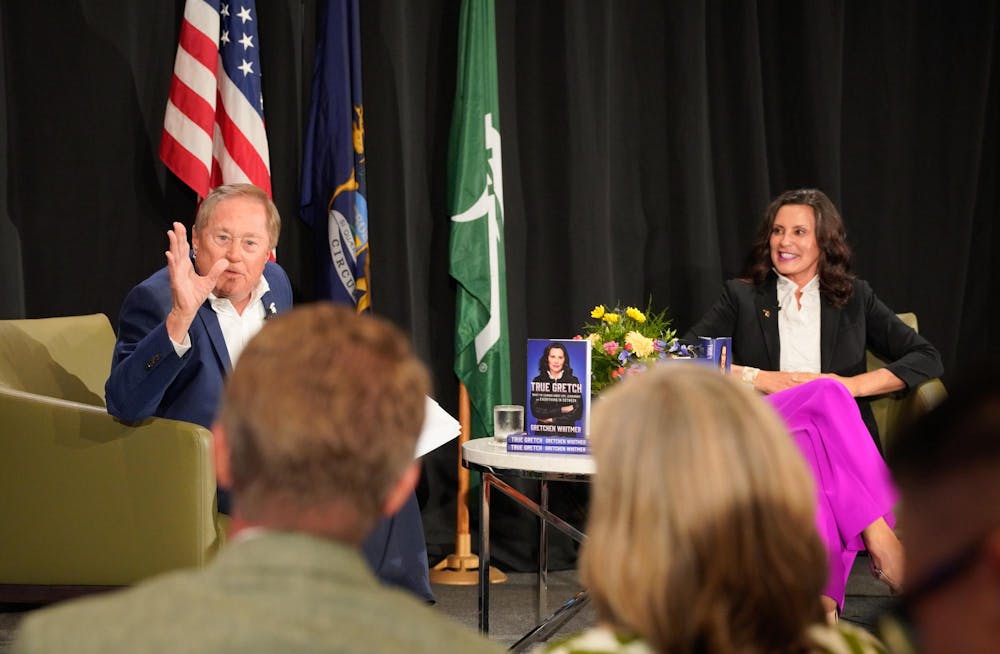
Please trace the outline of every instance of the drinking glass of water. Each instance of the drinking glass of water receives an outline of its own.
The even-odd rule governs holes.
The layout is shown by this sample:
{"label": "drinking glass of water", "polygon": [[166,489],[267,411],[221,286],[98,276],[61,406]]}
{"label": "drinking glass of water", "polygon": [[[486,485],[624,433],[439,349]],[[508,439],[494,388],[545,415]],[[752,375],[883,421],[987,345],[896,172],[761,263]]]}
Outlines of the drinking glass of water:
{"label": "drinking glass of water", "polygon": [[493,437],[495,445],[505,447],[507,438],[511,434],[524,431],[524,408],[519,405],[498,405],[494,407],[494,433]]}

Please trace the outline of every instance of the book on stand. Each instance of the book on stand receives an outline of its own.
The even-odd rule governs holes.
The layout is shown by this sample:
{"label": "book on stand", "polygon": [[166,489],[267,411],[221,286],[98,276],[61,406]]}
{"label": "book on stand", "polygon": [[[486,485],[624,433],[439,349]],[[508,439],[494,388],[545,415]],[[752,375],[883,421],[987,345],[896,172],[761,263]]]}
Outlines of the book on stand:
{"label": "book on stand", "polygon": [[528,436],[571,438],[582,444],[589,430],[591,374],[591,341],[580,339],[529,339],[527,343],[527,389],[528,407],[525,418],[525,429]]}
{"label": "book on stand", "polygon": [[732,341],[731,337],[699,337],[699,343],[700,349],[698,358],[707,360],[719,368],[720,371],[727,374],[731,371],[732,349]]}

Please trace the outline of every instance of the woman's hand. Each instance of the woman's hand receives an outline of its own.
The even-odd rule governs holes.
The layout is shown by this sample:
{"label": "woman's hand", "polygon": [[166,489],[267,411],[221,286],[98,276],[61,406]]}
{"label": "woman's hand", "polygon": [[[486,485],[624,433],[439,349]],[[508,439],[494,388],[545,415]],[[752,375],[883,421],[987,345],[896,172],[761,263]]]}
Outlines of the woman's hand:
{"label": "woman's hand", "polygon": [[824,376],[818,373],[800,372],[789,372],[761,370],[757,376],[754,385],[755,389],[766,394],[771,394],[809,382]]}
{"label": "woman's hand", "polygon": [[560,407],[561,413],[566,414],[571,413],[575,410],[575,405],[565,405]]}
{"label": "woman's hand", "polygon": [[[819,378],[827,378],[834,379],[841,383],[853,397],[864,397],[897,391],[905,389],[905,383],[887,369],[883,368],[878,370],[854,376],[843,376],[831,373],[788,372],[760,370],[754,382],[754,388],[762,393],[771,394],[809,382]],[[733,365],[733,374],[742,374],[742,366],[738,372]]]}

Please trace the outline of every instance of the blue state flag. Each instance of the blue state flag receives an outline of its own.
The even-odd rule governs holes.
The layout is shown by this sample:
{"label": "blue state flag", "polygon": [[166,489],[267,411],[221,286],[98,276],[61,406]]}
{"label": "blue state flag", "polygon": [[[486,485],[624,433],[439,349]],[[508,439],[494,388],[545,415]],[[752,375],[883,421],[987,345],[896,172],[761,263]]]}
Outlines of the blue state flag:
{"label": "blue state flag", "polygon": [[368,224],[366,192],[359,11],[357,0],[329,0],[322,9],[312,85],[312,104],[304,146],[303,173],[300,208],[302,219],[313,228],[316,238],[318,261],[317,297],[353,304],[359,313],[371,308]]}

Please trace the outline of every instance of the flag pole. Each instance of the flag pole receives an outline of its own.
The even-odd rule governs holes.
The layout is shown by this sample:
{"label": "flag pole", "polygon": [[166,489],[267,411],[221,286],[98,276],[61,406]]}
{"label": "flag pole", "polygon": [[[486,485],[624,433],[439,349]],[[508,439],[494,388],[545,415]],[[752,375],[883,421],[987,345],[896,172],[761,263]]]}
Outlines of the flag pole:
{"label": "flag pole", "polygon": [[[462,456],[463,444],[468,441],[471,428],[471,406],[468,392],[464,383],[459,384],[459,421],[462,429],[458,439],[458,470],[456,532],[454,553],[449,555],[430,570],[430,582],[448,585],[477,585],[479,580],[479,557],[472,553],[468,504],[470,473],[468,469],[462,465]],[[497,568],[490,566],[490,583],[502,583],[507,580],[507,576]]]}

